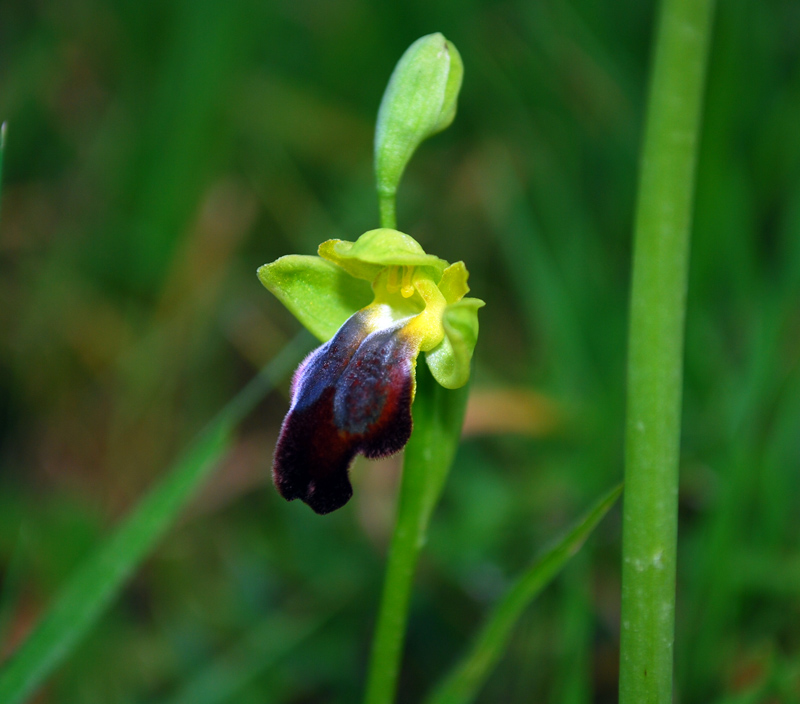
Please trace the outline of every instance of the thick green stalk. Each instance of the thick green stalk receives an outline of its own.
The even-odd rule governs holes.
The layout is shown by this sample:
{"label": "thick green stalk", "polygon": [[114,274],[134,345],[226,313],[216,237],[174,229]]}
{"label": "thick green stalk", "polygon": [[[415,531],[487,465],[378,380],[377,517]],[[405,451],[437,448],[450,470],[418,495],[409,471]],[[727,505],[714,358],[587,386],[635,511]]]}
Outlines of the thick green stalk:
{"label": "thick green stalk", "polygon": [[469,385],[454,391],[445,389],[435,382],[425,363],[420,360],[417,369],[417,389],[413,409],[414,430],[405,450],[403,470],[395,527],[390,547],[383,592],[372,649],[365,704],[391,704],[394,700],[404,641],[411,589],[419,552],[426,538],[430,517],[439,498],[458,445]]}
{"label": "thick green stalk", "polygon": [[705,71],[711,27],[713,0],[663,0],[657,35],[654,65],[647,114],[636,216],[629,341],[623,542],[620,687],[621,704],[670,703],[672,696],[679,441],[686,286],[694,178]]}

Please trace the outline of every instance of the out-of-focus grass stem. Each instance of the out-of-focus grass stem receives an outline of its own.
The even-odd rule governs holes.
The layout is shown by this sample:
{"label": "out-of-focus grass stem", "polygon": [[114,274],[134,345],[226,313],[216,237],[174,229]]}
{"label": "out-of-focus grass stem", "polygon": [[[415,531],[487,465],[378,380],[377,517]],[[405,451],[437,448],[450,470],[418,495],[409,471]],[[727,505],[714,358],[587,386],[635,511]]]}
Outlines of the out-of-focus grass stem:
{"label": "out-of-focus grass stem", "polygon": [[669,703],[672,699],[678,480],[685,303],[694,179],[702,101],[714,0],[663,0],[659,20],[643,147],[635,228],[628,357],[621,626],[620,701],[624,704]]}
{"label": "out-of-focus grass stem", "polygon": [[[7,127],[4,121],[0,127],[0,196],[2,196],[2,187],[3,165],[4,156],[6,139],[6,135]],[[0,203],[0,209],[1,207],[1,201]]]}

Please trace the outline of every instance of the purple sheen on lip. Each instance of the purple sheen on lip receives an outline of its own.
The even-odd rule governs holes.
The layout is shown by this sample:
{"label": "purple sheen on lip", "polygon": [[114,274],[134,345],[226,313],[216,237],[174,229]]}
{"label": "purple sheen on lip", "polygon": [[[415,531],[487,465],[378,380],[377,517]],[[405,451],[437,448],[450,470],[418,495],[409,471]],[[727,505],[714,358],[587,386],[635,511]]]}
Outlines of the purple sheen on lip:
{"label": "purple sheen on lip", "polygon": [[348,468],[357,453],[373,458],[395,453],[403,448],[412,432],[411,403],[413,394],[415,346],[402,335],[402,324],[368,333],[369,313],[362,311],[349,318],[332,339],[310,354],[296,371],[292,386],[292,405],[282,425],[273,463],[273,479],[280,494],[288,500],[299,498],[321,515],[342,507],[353,495],[348,475]]}

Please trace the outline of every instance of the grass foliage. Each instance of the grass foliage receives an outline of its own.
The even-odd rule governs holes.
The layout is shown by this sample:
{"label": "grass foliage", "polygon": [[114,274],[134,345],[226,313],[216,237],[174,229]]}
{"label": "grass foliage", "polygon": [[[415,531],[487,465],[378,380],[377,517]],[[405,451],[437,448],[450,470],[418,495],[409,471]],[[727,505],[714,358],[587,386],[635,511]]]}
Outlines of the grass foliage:
{"label": "grass foliage", "polygon": [[[417,154],[400,188],[398,218],[429,252],[468,264],[474,293],[486,300],[465,436],[433,520],[412,596],[398,701],[420,701],[440,679],[531,559],[622,475],[625,349],[635,188],[656,5],[636,2],[303,3],[7,0],[0,7],[0,121],[6,121],[0,237],[0,659],[18,650],[58,593],[221,407],[294,340],[299,326],[255,279],[255,267],[288,252],[310,253],[325,238],[351,239],[378,223],[371,168],[374,115],[389,72],[411,40],[438,30],[456,43],[465,61],[465,81],[456,122]],[[791,701],[800,687],[797,655],[800,642],[800,130],[800,47],[795,0],[760,3],[718,3],[702,129],[688,294],[681,462],[675,688],[681,703]],[[397,462],[357,463],[353,470],[356,495],[346,509],[325,518],[279,498],[269,483],[270,457],[288,396],[287,374],[234,431],[216,474],[79,644],[59,661],[39,701],[93,703],[183,701],[202,689],[208,701],[353,702],[361,696],[394,506]],[[621,519],[614,509],[579,555],[523,615],[477,702],[616,702]],[[498,388],[523,392],[517,405],[480,392]]]}

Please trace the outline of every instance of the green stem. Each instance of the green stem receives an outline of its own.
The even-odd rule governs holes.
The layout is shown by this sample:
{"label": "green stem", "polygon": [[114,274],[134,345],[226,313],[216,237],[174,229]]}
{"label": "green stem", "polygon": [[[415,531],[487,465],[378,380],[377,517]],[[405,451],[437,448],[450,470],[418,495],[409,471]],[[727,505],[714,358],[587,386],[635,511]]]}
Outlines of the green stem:
{"label": "green stem", "polygon": [[713,0],[663,0],[660,16],[644,140],[636,219],[629,341],[625,487],[623,542],[620,684],[621,704],[670,703],[672,698],[678,474],[685,299],[694,176],[707,53],[710,38]]}
{"label": "green stem", "polygon": [[365,700],[366,704],[390,704],[394,701],[405,634],[413,576],[420,550],[425,541],[431,515],[440,495],[457,448],[468,394],[468,385],[454,391],[446,390],[434,381],[425,363],[419,362],[417,369],[417,389],[413,409],[414,430],[405,450],[403,470],[395,527],[391,543],[381,603],[373,644]]}
{"label": "green stem", "polygon": [[379,193],[379,203],[381,227],[393,229],[397,229],[396,212],[396,192],[388,193]]}

